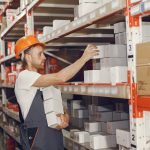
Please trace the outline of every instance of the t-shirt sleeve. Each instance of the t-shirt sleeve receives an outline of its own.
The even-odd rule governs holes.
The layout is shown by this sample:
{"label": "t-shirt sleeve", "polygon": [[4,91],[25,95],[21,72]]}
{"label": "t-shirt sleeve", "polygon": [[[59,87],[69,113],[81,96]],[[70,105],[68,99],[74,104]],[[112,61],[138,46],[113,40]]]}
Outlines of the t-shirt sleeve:
{"label": "t-shirt sleeve", "polygon": [[22,72],[18,78],[18,82],[17,80],[18,84],[17,84],[19,89],[22,89],[29,90],[36,81],[36,80],[42,75],[36,72],[30,71],[25,71],[23,72]]}

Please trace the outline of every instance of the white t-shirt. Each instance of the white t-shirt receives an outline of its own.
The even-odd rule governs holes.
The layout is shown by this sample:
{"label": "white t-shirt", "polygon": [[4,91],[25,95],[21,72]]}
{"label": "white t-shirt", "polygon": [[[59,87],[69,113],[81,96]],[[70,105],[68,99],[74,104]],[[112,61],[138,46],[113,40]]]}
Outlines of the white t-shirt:
{"label": "white t-shirt", "polygon": [[18,104],[19,103],[24,120],[25,119],[28,113],[33,100],[35,96],[37,91],[39,88],[31,86],[35,83],[35,81],[42,75],[38,73],[33,71],[25,70],[21,72],[20,72],[17,78],[15,85],[15,92],[17,100]]}

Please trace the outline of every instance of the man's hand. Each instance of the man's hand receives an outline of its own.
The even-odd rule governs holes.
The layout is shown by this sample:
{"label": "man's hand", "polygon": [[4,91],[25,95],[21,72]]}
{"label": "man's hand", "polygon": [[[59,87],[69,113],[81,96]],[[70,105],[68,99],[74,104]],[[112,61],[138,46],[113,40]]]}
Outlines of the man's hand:
{"label": "man's hand", "polygon": [[60,117],[61,121],[61,124],[57,126],[57,129],[63,129],[67,127],[68,127],[69,123],[69,117],[68,113],[65,112],[64,114],[58,114],[57,117]]}
{"label": "man's hand", "polygon": [[93,59],[93,56],[99,55],[99,51],[95,45],[89,44],[86,48],[81,58],[83,60],[86,62],[90,60],[92,57]]}

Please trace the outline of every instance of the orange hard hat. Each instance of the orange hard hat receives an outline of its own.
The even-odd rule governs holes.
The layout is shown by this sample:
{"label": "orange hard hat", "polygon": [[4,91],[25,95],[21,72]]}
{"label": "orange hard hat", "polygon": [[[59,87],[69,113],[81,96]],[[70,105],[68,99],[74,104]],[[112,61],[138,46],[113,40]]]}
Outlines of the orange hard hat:
{"label": "orange hard hat", "polygon": [[16,42],[15,49],[15,54],[17,59],[21,58],[20,57],[20,54],[24,51],[31,47],[32,46],[37,45],[41,45],[43,48],[45,45],[45,44],[39,41],[35,36],[31,35],[27,36],[21,38]]}

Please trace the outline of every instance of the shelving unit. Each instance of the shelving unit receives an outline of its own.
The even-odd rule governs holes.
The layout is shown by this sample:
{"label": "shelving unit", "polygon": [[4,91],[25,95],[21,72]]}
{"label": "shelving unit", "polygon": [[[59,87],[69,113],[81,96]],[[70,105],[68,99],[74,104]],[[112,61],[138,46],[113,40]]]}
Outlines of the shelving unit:
{"label": "shelving unit", "polygon": [[[130,0],[115,0],[95,10],[88,14],[74,20],[73,10],[76,5],[78,5],[77,1],[63,0],[65,1],[55,0],[35,0],[27,6],[20,14],[1,34],[2,42],[11,40],[15,41],[23,35],[27,35],[34,32],[34,28],[41,31],[44,26],[51,26],[54,19],[68,19],[72,22],[54,31],[50,34],[41,37],[40,41],[46,43],[46,53],[48,54],[50,49],[69,48],[74,47],[72,48],[82,49],[89,43],[99,44],[114,43],[113,32],[112,28],[98,28],[103,27],[109,24],[113,24],[120,21],[126,21],[127,35],[128,68],[131,74],[129,76],[130,79],[128,83],[114,85],[108,84],[96,84],[72,83],[68,83],[55,86],[60,89],[62,93],[69,94],[92,96],[107,97],[124,99],[129,100],[130,114],[131,147],[132,150],[148,150],[147,146],[148,144],[146,140],[146,127],[145,129],[146,120],[144,115],[145,111],[150,112],[150,96],[138,96],[137,91],[136,66],[136,62],[135,58],[136,54],[136,44],[142,42],[141,31],[142,26],[141,22],[143,17],[150,15],[150,1],[146,1],[144,2],[141,0],[134,3]],[[0,60],[1,66],[1,72],[5,74],[5,63],[9,61],[15,60],[15,55],[13,54],[9,56],[5,56]],[[3,102],[4,104],[6,101],[5,88],[13,89],[15,85],[2,84],[0,87],[2,88]],[[2,108],[3,112],[9,116],[19,122],[19,118],[18,115],[12,113],[5,108]],[[70,140],[74,143],[84,147],[85,149],[89,149],[89,145],[79,144],[74,140],[69,137],[68,133],[63,136]],[[19,139],[17,138],[5,128],[1,124],[0,126],[2,129],[19,143]],[[24,29],[28,28],[28,30]]]}

